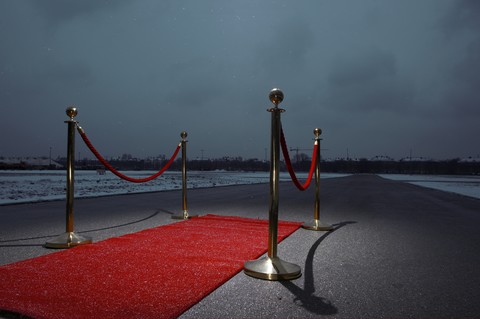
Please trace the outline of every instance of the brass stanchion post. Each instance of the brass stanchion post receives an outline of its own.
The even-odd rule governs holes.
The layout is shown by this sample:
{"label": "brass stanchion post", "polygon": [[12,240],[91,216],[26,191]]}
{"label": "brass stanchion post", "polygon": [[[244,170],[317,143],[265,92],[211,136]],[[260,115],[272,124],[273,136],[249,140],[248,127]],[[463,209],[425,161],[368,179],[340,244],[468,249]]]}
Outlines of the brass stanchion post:
{"label": "brass stanchion post", "polygon": [[66,231],[65,233],[50,241],[46,242],[45,247],[48,248],[68,248],[79,245],[91,243],[92,242],[91,238],[82,236],[74,233],[73,205],[74,203],[74,163],[75,141],[75,128],[78,122],[73,119],[79,113],[75,107],[69,107],[65,110],[70,119],[64,122],[68,124],[67,158],[67,174],[66,197]]}
{"label": "brass stanchion post", "polygon": [[322,223],[320,221],[320,164],[321,160],[320,153],[320,143],[321,139],[320,137],[322,130],[316,127],[314,130],[315,139],[315,143],[318,147],[317,148],[316,156],[315,179],[315,194],[314,215],[314,219],[312,223],[306,223],[302,225],[302,228],[310,230],[319,231],[330,231],[334,229],[331,225]]}
{"label": "brass stanchion post", "polygon": [[286,110],[278,108],[278,104],[282,102],[284,97],[283,92],[278,89],[272,89],[269,95],[269,99],[276,106],[267,110],[271,113],[271,158],[270,181],[270,198],[269,221],[268,244],[268,252],[267,256],[256,260],[244,262],[244,272],[248,275],[257,278],[269,280],[290,280],[295,279],[301,276],[301,270],[299,266],[282,260],[277,256],[278,226],[279,187],[279,162],[280,150],[279,146],[280,128],[280,114]]}
{"label": "brass stanchion post", "polygon": [[181,133],[182,159],[182,214],[172,215],[172,219],[188,219],[192,217],[196,217],[196,215],[189,215],[188,213],[187,198],[187,174],[186,163],[187,159],[186,152],[186,147],[187,139],[186,139],[188,135],[186,131],[182,131]]}

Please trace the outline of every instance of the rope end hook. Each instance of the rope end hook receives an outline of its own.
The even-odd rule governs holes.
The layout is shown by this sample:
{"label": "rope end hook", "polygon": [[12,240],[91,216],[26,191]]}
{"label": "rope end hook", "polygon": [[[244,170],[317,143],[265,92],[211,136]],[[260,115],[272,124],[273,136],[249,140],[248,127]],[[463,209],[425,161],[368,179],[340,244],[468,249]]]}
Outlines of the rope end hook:
{"label": "rope end hook", "polygon": [[320,137],[321,133],[322,135],[322,130],[319,128],[315,128],[313,131],[313,132],[315,136],[314,141],[315,139],[315,144],[318,144],[318,141],[321,140]]}

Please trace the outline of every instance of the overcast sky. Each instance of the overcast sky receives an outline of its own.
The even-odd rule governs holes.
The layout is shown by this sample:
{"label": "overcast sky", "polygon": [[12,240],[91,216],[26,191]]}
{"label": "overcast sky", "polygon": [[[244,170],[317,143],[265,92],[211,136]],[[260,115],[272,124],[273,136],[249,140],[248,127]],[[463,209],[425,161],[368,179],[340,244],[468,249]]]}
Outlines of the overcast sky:
{"label": "overcast sky", "polygon": [[[189,133],[188,158],[234,156],[264,159],[270,136],[269,90],[277,86],[284,91],[282,122],[289,148],[312,149],[313,128],[319,127],[323,130],[322,157],[367,157],[385,155],[398,159],[409,155],[445,159],[480,155],[480,0],[297,0],[286,1],[249,0],[183,0],[169,1],[147,0],[0,0],[0,156],[48,156],[51,147],[53,156],[66,156],[66,107],[73,104],[79,109],[78,120],[97,149],[106,157],[128,153],[140,157],[171,154],[180,140],[180,132],[185,129]],[[77,134],[77,155],[92,157]]]}

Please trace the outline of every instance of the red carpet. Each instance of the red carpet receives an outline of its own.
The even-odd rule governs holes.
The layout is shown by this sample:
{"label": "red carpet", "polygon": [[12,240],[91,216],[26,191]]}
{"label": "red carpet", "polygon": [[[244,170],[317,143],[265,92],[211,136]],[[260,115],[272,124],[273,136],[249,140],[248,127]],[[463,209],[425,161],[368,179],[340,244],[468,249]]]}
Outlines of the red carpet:
{"label": "red carpet", "polygon": [[[258,258],[267,251],[268,221],[235,217],[208,215],[106,240],[93,244],[70,249],[0,267],[0,309],[18,313],[35,318],[174,318],[181,314],[240,271],[245,261]],[[279,241],[297,230],[302,223],[288,222],[279,222]]]}

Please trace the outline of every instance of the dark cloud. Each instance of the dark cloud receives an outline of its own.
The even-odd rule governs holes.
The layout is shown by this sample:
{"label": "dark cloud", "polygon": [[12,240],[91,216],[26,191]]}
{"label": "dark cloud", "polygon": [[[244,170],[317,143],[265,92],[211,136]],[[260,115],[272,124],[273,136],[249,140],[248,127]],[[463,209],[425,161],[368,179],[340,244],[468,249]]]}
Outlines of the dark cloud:
{"label": "dark cloud", "polygon": [[89,66],[82,62],[70,62],[66,64],[57,64],[53,65],[44,71],[46,72],[40,76],[47,81],[53,84],[57,84],[66,88],[70,87],[74,87],[81,88],[90,86],[94,85],[94,77],[93,72]]}
{"label": "dark cloud", "polygon": [[480,82],[480,18],[480,2],[473,0],[453,1],[447,12],[440,20],[442,28],[448,40],[446,45],[453,46],[451,61],[445,73],[446,85],[444,92],[444,96],[447,110],[450,115],[460,120],[473,117],[480,119],[480,91],[477,89]]}
{"label": "dark cloud", "polygon": [[[286,0],[233,2],[220,0],[142,1],[75,0],[0,1],[0,135],[12,137],[0,140],[0,155],[44,155],[52,146],[59,156],[65,154],[65,108],[72,103],[79,108],[78,119],[92,137],[92,141],[108,156],[130,153],[136,156],[147,156],[170,152],[169,144],[175,146],[183,129],[189,131],[189,157],[200,156],[202,148],[206,157],[237,156],[263,158],[269,135],[268,91],[279,86],[285,93],[283,121],[289,146],[310,148],[313,127],[322,127],[328,158],[343,155],[348,147],[352,155],[367,157],[379,154],[400,157],[413,147],[419,156],[444,157],[471,156],[476,144],[471,138],[480,134],[478,123],[480,34],[478,1],[423,0],[346,1]],[[437,140],[445,131],[456,132],[439,147]],[[79,152],[89,154],[80,142]]]}
{"label": "dark cloud", "polygon": [[464,52],[459,53],[461,56],[461,60],[452,67],[451,78],[451,84],[449,88],[448,103],[450,103],[457,113],[462,117],[466,117],[475,116],[480,118],[480,90],[478,90],[480,82],[480,36],[479,41],[470,43]]}
{"label": "dark cloud", "polygon": [[[219,79],[225,75],[221,65],[211,59],[201,58],[179,63],[175,63],[168,67],[167,73],[172,75],[165,93],[165,101],[185,109],[196,108],[201,108],[208,107],[209,103],[212,99],[216,99],[219,95],[223,95],[229,84],[229,79]],[[214,86],[209,79],[209,75],[217,74],[220,77]]]}
{"label": "dark cloud", "polygon": [[352,85],[356,85],[367,82],[374,82],[382,79],[383,78],[395,76],[396,72],[395,58],[393,54],[388,52],[384,52],[374,49],[366,53],[350,52],[350,56],[342,56],[335,58],[332,70],[328,77],[330,84],[333,86],[347,87]]}
{"label": "dark cloud", "polygon": [[351,52],[347,55],[342,55],[334,59],[328,78],[328,90],[326,98],[326,102],[336,108],[351,111],[391,110],[396,111],[404,111],[410,109],[413,98],[414,90],[411,84],[404,80],[398,75],[395,57],[391,52],[385,52],[377,49],[373,49],[366,52]]}
{"label": "dark cloud", "polygon": [[101,11],[109,11],[115,8],[133,2],[130,0],[84,0],[80,1],[72,0],[44,0],[42,1],[30,0],[31,4],[37,9],[39,13],[43,15],[49,24],[54,25],[65,21],[69,21],[75,18]]}
{"label": "dark cloud", "polygon": [[450,2],[450,8],[444,16],[440,18],[440,21],[444,31],[447,35],[452,36],[456,33],[466,30],[478,31],[480,28],[480,19],[478,18],[480,13],[480,2],[476,0],[458,0]]}
{"label": "dark cloud", "polygon": [[271,36],[263,40],[257,52],[259,64],[259,68],[264,70],[268,74],[272,74],[277,77],[294,76],[302,71],[307,65],[307,55],[314,47],[316,39],[313,31],[308,24],[300,19],[289,19],[286,21],[282,21],[277,24],[279,24],[274,30]]}

